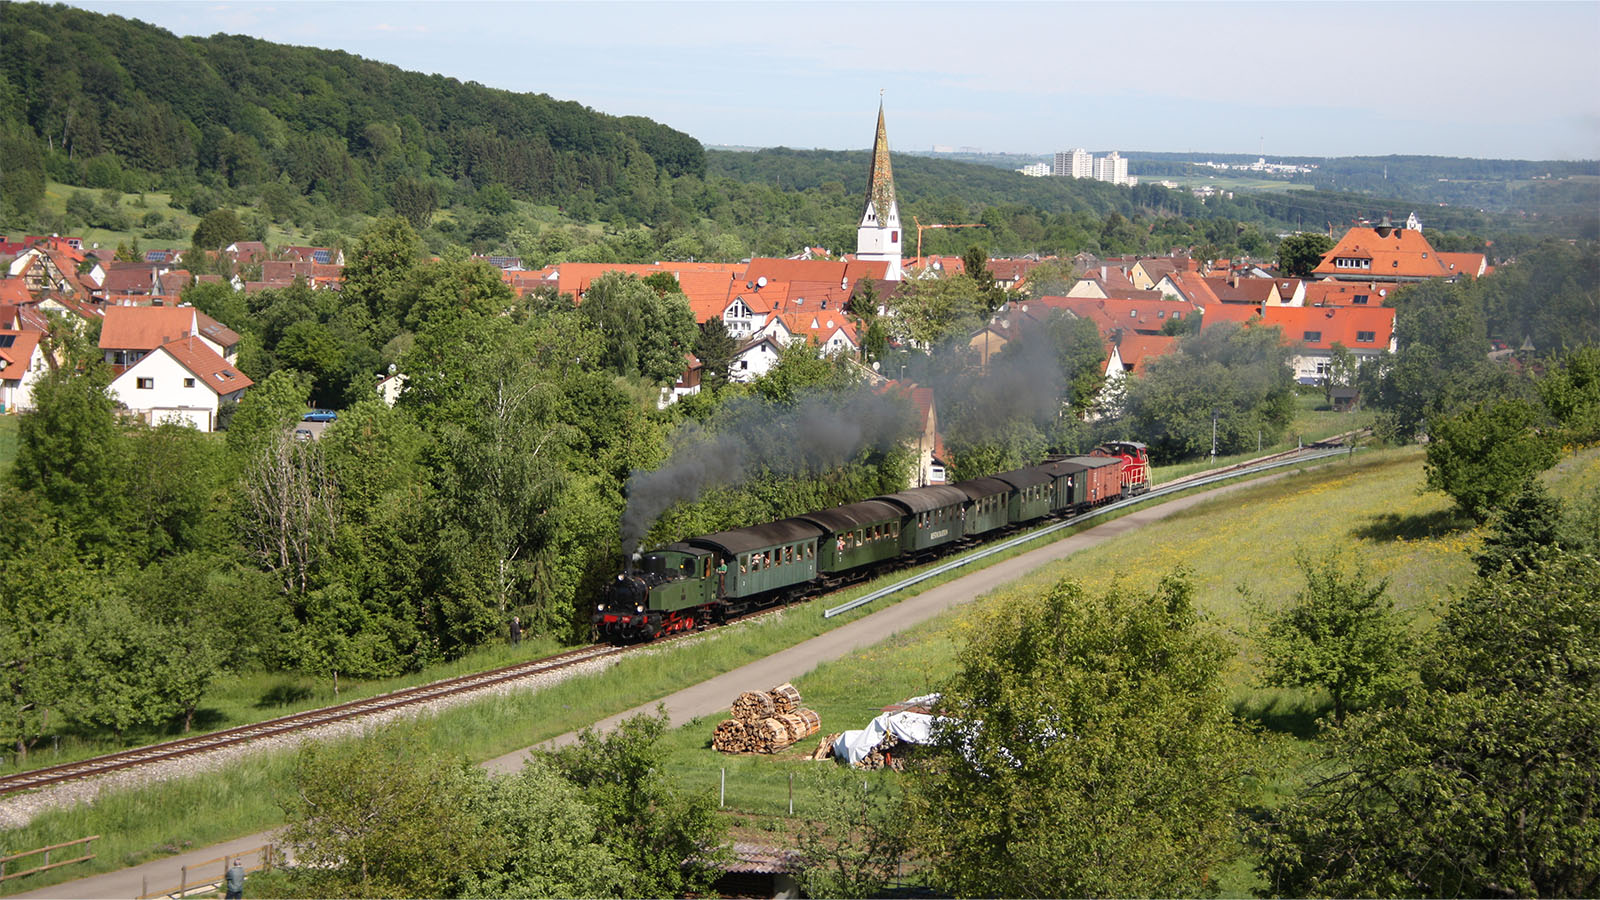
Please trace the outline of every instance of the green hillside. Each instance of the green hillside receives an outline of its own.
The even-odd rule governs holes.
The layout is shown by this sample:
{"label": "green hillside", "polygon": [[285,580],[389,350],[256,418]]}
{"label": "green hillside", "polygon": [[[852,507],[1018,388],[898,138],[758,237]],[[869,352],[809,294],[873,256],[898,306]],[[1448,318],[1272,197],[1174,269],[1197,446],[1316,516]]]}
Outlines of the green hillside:
{"label": "green hillside", "polygon": [[[407,199],[406,192],[437,190],[459,180],[500,184],[529,199],[559,202],[570,197],[612,198],[664,175],[675,176],[703,172],[703,150],[694,138],[642,117],[614,117],[544,95],[518,94],[401,69],[340,52],[281,45],[240,36],[181,38],[147,23],[59,6],[6,2],[0,9],[0,129],[9,163],[34,177],[130,192],[181,181],[187,175],[218,189],[286,187],[364,211]],[[7,194],[26,186],[8,174]]]}

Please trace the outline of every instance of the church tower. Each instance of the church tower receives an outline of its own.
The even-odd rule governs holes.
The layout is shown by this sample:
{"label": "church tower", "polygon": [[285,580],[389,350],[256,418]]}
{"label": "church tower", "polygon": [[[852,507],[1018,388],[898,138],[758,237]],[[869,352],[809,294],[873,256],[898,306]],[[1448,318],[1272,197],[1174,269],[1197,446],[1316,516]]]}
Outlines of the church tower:
{"label": "church tower", "polygon": [[885,279],[899,281],[902,277],[902,233],[899,213],[895,195],[883,109],[881,101],[872,155],[872,165],[864,213],[858,226],[857,259],[889,262]]}

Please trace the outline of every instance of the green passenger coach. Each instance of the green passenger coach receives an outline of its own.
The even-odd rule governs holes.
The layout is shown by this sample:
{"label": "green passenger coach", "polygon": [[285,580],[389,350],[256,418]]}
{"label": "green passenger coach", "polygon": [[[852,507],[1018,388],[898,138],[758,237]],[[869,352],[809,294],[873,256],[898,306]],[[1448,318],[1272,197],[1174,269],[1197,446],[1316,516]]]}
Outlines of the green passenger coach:
{"label": "green passenger coach", "polygon": [[816,558],[818,527],[801,519],[791,518],[772,523],[727,531],[688,540],[690,545],[715,551],[719,562],[726,562],[727,571],[719,577],[721,597],[729,600],[747,598],[787,589],[811,581],[817,574]]}
{"label": "green passenger coach", "polygon": [[800,516],[824,531],[817,543],[818,571],[831,574],[896,558],[900,553],[900,532],[902,513],[899,507],[883,501],[869,500]]}
{"label": "green passenger coach", "polygon": [[961,540],[964,535],[963,521],[967,495],[952,486],[929,486],[877,497],[872,499],[894,504],[903,510],[900,547],[904,553],[918,553]]}

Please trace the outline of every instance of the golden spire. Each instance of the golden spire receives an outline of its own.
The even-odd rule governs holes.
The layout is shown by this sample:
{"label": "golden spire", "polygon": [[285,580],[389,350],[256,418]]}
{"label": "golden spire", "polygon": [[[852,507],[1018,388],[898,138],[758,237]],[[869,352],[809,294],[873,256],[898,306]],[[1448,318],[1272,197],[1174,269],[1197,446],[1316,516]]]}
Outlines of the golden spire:
{"label": "golden spire", "polygon": [[895,198],[892,170],[882,102],[880,97],[880,107],[872,156],[872,168],[868,190],[868,198],[875,210],[877,221],[880,225],[887,223]]}

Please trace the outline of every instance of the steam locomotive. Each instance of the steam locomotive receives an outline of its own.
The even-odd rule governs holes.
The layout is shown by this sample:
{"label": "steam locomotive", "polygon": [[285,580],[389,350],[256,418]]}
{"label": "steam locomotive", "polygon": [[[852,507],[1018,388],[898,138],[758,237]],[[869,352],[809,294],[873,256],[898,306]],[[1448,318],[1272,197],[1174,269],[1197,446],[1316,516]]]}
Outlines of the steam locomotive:
{"label": "steam locomotive", "polygon": [[617,575],[604,591],[592,620],[599,638],[618,643],[651,640],[658,636],[718,624],[753,610],[782,603],[936,557],[952,549],[1030,522],[1073,514],[1150,490],[1150,471],[1146,444],[1114,441],[1096,448],[1091,455],[1049,459],[1041,464],[953,484],[916,488],[778,521],[687,539],[641,555],[632,569]]}

